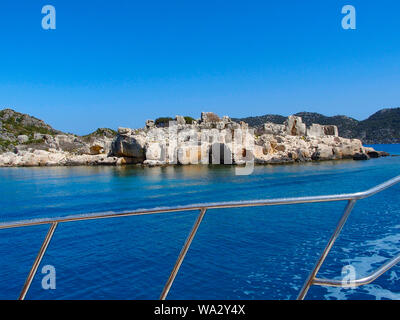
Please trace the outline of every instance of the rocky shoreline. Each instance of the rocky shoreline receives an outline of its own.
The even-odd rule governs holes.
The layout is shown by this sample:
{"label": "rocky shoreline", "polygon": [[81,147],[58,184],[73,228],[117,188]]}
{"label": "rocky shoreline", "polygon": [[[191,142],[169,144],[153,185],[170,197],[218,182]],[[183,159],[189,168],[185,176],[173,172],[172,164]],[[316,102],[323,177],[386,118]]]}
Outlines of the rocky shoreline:
{"label": "rocky shoreline", "polygon": [[252,128],[242,121],[238,123],[225,116],[221,118],[210,112],[203,112],[200,119],[194,120],[178,116],[172,121],[161,122],[148,120],[144,128],[138,129],[120,128],[116,134],[109,129],[100,129],[88,136],[82,137],[57,131],[48,126],[45,133],[35,132],[24,135],[13,136],[5,130],[4,123],[12,123],[10,119],[17,119],[14,111],[7,109],[6,117],[0,129],[0,133],[9,140],[13,147],[0,154],[0,167],[64,166],[97,165],[116,165],[135,164],[149,166],[204,164],[245,165],[249,163],[258,164],[280,164],[300,162],[347,159],[364,160],[388,155],[387,153],[364,147],[359,139],[340,138],[337,126],[313,124],[307,127],[298,116],[289,116],[283,124],[267,123],[257,128]]}

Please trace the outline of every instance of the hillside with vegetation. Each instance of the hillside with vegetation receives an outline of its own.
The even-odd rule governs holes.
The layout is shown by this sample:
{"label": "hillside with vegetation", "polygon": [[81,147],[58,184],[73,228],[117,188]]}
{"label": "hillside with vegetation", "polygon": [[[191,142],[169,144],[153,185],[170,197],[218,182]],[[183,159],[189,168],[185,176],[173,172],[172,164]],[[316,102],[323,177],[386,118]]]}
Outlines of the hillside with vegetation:
{"label": "hillside with vegetation", "polygon": [[[79,150],[87,144],[91,143],[97,139],[112,139],[118,134],[114,130],[106,128],[100,128],[88,135],[82,137],[75,135],[65,133],[55,129],[41,120],[29,115],[20,113],[10,109],[4,109],[0,111],[0,152],[15,151],[16,145],[21,149],[26,148],[30,148],[46,150],[52,147],[56,147],[66,151]],[[55,142],[52,145],[49,141]]]}
{"label": "hillside with vegetation", "polygon": [[18,143],[25,144],[32,144],[40,142],[37,134],[52,135],[61,134],[61,132],[54,129],[43,121],[34,117],[14,111],[10,109],[5,109],[0,111],[0,151],[8,150]]}

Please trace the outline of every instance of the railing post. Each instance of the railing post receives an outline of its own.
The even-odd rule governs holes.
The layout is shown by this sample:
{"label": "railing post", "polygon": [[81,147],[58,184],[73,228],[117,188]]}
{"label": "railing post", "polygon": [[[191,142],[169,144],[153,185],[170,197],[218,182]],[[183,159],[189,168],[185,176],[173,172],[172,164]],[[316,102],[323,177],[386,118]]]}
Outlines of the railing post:
{"label": "railing post", "polygon": [[43,257],[45,253],[53,235],[58,224],[58,222],[53,222],[55,223],[52,223],[46,236],[44,240],[37,256],[34,262],[26,280],[23,287],[19,297],[18,300],[24,300],[32,282],[35,275]]}
{"label": "railing post", "polygon": [[164,287],[160,297],[160,300],[165,300],[174,281],[183,261],[194,238],[201,223],[206,212],[207,208],[202,208],[198,217],[188,237],[185,242],[184,246],[182,248],[177,260],[171,273]]}
{"label": "railing post", "polygon": [[330,239],[327,245],[318,260],[313,270],[308,277],[303,286],[296,300],[303,300],[305,297],[317,274],[325,260],[334,243],[338,237],[341,232],[343,227],[346,222],[349,215],[354,207],[356,200],[352,199],[353,200],[349,200],[347,204],[343,214],[337,225],[335,230]]}

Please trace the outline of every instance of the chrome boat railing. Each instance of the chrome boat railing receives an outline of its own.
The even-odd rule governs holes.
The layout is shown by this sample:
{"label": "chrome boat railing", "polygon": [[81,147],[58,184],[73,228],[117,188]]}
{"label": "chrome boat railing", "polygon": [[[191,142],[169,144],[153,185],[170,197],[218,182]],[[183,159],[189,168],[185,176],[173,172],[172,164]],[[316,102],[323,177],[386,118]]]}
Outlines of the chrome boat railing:
{"label": "chrome boat railing", "polygon": [[[242,201],[211,203],[156,209],[140,210],[122,213],[96,214],[84,216],[70,216],[62,218],[50,219],[45,219],[37,221],[24,221],[4,223],[0,224],[0,229],[7,229],[25,227],[49,224],[50,227],[21,291],[19,300],[25,299],[34,277],[45,253],[54,234],[58,224],[80,221],[114,218],[172,212],[195,211],[199,210],[200,212],[181,250],[176,262],[164,287],[160,297],[161,300],[165,300],[202,221],[207,211],[213,209],[284,205],[341,201],[347,201],[346,207],[337,225],[335,230],[313,269],[304,284],[297,298],[299,300],[303,300],[312,285],[329,286],[342,286],[343,284],[341,280],[321,279],[316,277],[321,267],[333,246],[357,201],[374,195],[400,182],[400,176],[396,177],[366,191],[362,192],[347,194],[304,197]],[[358,286],[369,284],[395,265],[400,261],[400,254],[391,260],[366,277],[348,282],[346,282],[346,286]]]}

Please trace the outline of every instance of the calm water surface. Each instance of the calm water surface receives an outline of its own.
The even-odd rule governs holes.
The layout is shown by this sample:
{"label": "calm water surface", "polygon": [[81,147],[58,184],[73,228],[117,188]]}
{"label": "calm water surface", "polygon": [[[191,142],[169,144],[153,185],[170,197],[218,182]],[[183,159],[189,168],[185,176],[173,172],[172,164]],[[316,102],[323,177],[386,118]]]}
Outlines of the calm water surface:
{"label": "calm water surface", "polygon": [[[118,212],[135,209],[171,206],[207,202],[258,199],[293,196],[303,196],[362,191],[400,174],[400,156],[364,161],[341,161],[279,166],[257,166],[253,174],[248,176],[235,176],[234,167],[188,166],[162,168],[112,167],[37,168],[0,168],[0,222],[64,216],[100,212]],[[343,210],[345,202],[330,204],[314,204],[274,207],[214,210],[208,212],[170,292],[169,299],[294,299],[328,239]],[[28,294],[27,299],[157,299],[197,214],[188,212],[62,224],[58,227]],[[374,197],[358,202],[343,232],[318,276],[340,279],[343,266],[354,265],[358,277],[364,276],[400,252],[400,186],[396,186]],[[0,231],[0,299],[16,299],[47,230],[47,225],[27,228]],[[358,289],[328,289],[320,287],[312,287],[307,299],[400,299],[400,267],[396,266],[374,283]],[[41,268],[49,264],[56,268],[57,275],[56,290],[43,290]],[[400,155],[400,145],[379,145],[377,149]]]}

